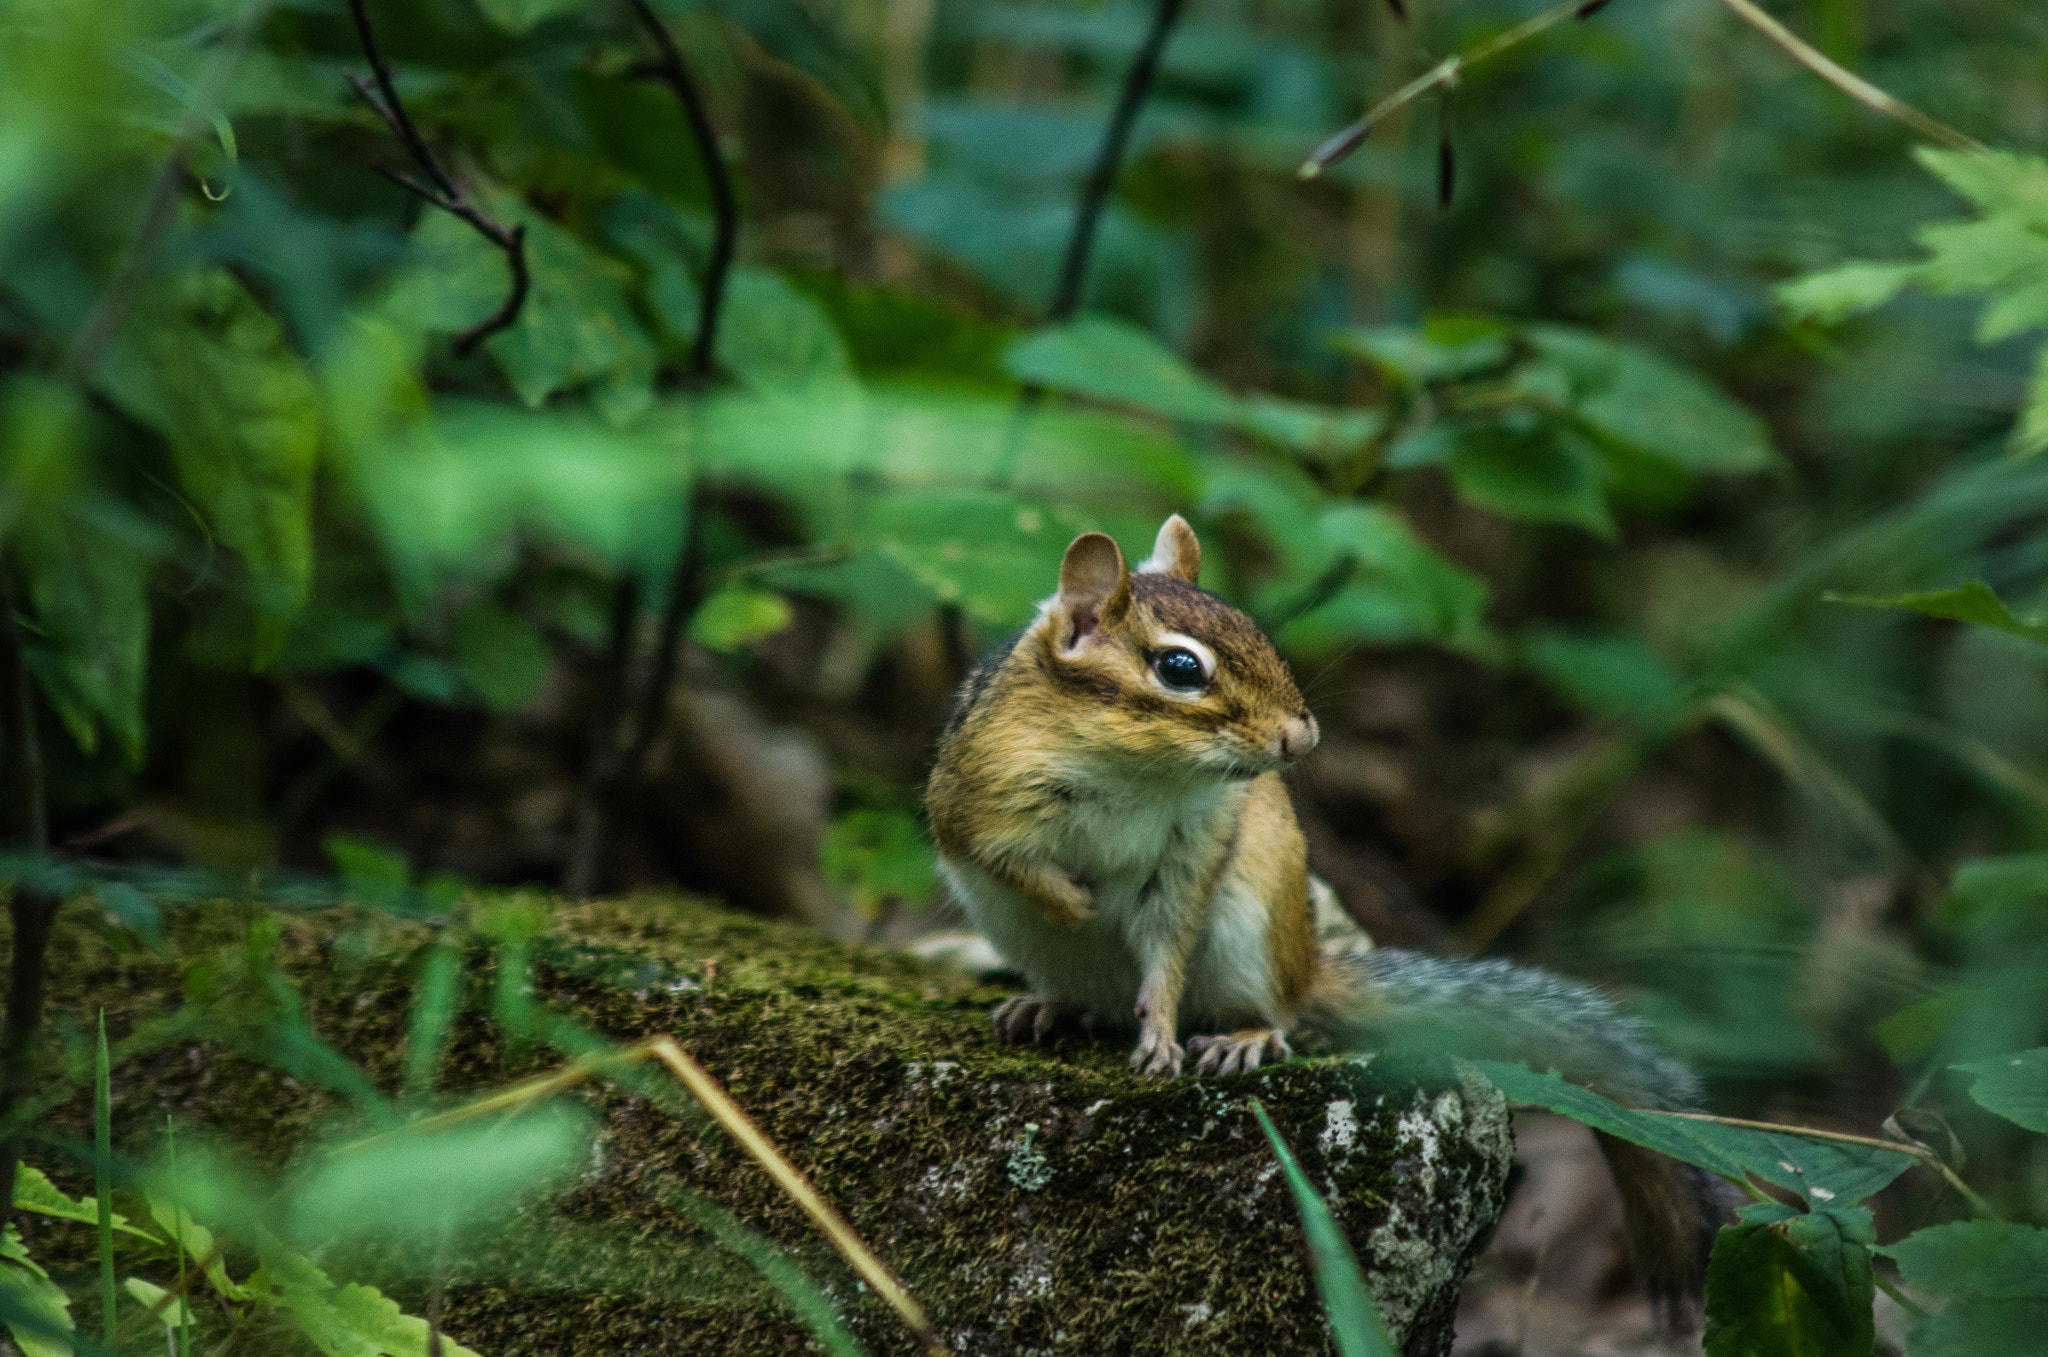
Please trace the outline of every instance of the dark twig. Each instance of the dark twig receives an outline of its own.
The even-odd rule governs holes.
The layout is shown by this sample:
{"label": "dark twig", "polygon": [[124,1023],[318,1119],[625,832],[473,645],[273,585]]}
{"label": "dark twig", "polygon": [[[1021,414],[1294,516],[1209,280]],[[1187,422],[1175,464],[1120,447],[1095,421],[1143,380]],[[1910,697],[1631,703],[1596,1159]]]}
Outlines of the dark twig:
{"label": "dark twig", "polygon": [[662,726],[682,640],[705,592],[703,517],[707,495],[700,487],[691,495],[683,545],[661,617],[652,669],[639,701],[634,736],[620,771],[621,785],[629,785],[638,780]]}
{"label": "dark twig", "polygon": [[1100,217],[1120,173],[1132,129],[1151,88],[1167,41],[1183,7],[1183,0],[1158,0],[1152,23],[1131,66],[1083,192],[1047,320],[1057,324],[1070,318],[1078,308]]}
{"label": "dark twig", "polygon": [[524,246],[524,224],[505,227],[471,203],[420,134],[397,92],[388,63],[384,60],[362,0],[348,0],[363,52],[371,66],[377,89],[351,72],[346,75],[349,83],[398,138],[431,184],[378,164],[371,168],[435,207],[462,220],[505,254],[512,278],[508,297],[495,314],[455,336],[454,348],[458,356],[466,355],[485,339],[515,323],[526,299],[530,282]]}
{"label": "dark twig", "polygon": [[631,0],[632,7],[662,57],[654,71],[670,86],[682,108],[705,171],[713,205],[714,235],[700,296],[699,325],[692,352],[693,369],[700,380],[708,379],[714,371],[715,341],[723,294],[735,248],[738,222],[737,205],[730,174],[696,82],[674,38],[646,0]]}
{"label": "dark twig", "polygon": [[[573,895],[586,895],[596,884],[612,811],[622,791],[638,780],[662,727],[682,641],[705,591],[703,518],[708,491],[700,482],[690,492],[684,538],[660,620],[648,677],[635,703],[631,742],[625,743],[622,728],[627,712],[625,673],[631,659],[635,613],[614,611],[607,657],[610,699],[600,712],[565,878],[565,889]],[[631,7],[659,53],[660,62],[636,69],[666,82],[681,106],[711,191],[714,219],[713,241],[703,280],[691,368],[696,383],[705,385],[715,376],[717,331],[737,238],[738,207],[732,179],[696,80],[673,35],[646,0],[630,0]],[[638,603],[639,582],[632,578],[621,583]]]}
{"label": "dark twig", "polygon": [[610,796],[616,786],[620,761],[619,730],[625,699],[626,671],[631,659],[632,638],[639,612],[639,575],[630,572],[623,574],[614,589],[601,692],[592,724],[590,753],[579,798],[563,885],[564,893],[573,898],[588,898],[598,883]]}
{"label": "dark twig", "polygon": [[[33,1087],[49,939],[60,898],[18,878],[11,894],[12,950],[4,1029],[0,1029],[0,1182],[6,1185],[5,1199],[0,1201],[0,1229],[11,1219],[15,1181],[23,1135],[13,1122],[21,1103]],[[20,634],[7,601],[0,598],[0,696],[0,761],[4,761],[4,819],[7,838],[16,850],[40,858],[49,849],[43,773],[33,682],[20,646]]]}

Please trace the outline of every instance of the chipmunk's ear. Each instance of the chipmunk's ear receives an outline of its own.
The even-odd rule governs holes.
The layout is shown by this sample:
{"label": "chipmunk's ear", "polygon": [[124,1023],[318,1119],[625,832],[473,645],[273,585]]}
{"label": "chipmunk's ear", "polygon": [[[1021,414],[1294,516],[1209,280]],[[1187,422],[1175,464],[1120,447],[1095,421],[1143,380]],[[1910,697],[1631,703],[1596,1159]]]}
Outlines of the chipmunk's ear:
{"label": "chipmunk's ear", "polygon": [[1178,513],[1165,520],[1158,533],[1152,554],[1136,567],[1137,572],[1170,575],[1192,585],[1197,583],[1200,569],[1201,549],[1193,529]]}
{"label": "chipmunk's ear", "polygon": [[1071,649],[1099,629],[1120,625],[1131,607],[1130,577],[1121,552],[1114,540],[1101,532],[1083,533],[1071,543],[1063,558],[1057,602],[1067,621],[1061,640],[1061,649]]}

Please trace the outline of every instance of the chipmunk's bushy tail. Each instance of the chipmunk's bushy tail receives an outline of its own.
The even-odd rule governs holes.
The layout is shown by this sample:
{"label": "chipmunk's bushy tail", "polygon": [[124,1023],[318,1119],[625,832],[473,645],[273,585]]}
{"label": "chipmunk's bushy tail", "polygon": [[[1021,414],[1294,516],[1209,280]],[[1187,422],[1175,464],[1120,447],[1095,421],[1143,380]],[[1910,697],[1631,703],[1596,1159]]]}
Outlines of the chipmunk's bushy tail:
{"label": "chipmunk's bushy tail", "polygon": [[[1432,1049],[1471,1058],[1526,1061],[1539,1071],[1554,1068],[1565,1078],[1630,1107],[1674,1112],[1695,1106],[1700,1090],[1695,1075],[1653,1045],[1646,1025],[1588,986],[1501,960],[1455,960],[1389,948],[1327,957],[1322,980],[1303,1015],[1304,1026],[1349,1049]],[[1646,1292],[1673,1328],[1687,1328],[1696,1320],[1709,1251],[1720,1226],[1732,1219],[1728,1186],[1714,1175],[1619,1139],[1595,1132],[1620,1194],[1633,1263]]]}

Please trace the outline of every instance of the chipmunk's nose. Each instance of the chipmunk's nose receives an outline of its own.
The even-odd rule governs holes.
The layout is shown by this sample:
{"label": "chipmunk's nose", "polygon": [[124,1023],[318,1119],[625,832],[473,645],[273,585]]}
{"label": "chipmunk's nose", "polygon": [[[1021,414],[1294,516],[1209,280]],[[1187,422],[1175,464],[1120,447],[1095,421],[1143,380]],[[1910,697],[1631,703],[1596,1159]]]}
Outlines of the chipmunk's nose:
{"label": "chipmunk's nose", "polygon": [[1288,762],[1296,761],[1314,748],[1319,738],[1318,727],[1312,715],[1304,712],[1286,721],[1276,743],[1278,756]]}

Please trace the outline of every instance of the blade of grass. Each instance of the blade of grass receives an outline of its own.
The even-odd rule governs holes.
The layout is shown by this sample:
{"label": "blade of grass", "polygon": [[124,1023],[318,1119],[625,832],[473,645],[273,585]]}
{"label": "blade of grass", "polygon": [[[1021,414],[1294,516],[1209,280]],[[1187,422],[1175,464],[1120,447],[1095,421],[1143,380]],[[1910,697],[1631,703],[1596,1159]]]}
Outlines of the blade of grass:
{"label": "blade of grass", "polygon": [[408,1040],[408,1055],[401,1100],[414,1104],[431,1092],[453,1022],[462,969],[462,951],[444,932],[429,948],[420,968],[419,995],[414,1007]]}
{"label": "blade of grass", "polygon": [[94,1169],[97,1215],[98,1249],[102,1306],[103,1344],[111,1350],[117,1343],[116,1306],[117,1294],[113,1248],[113,1216],[111,1204],[112,1166],[111,1133],[110,1062],[103,1008],[99,1012],[94,1077]]}
{"label": "blade of grass", "polygon": [[1248,1104],[1277,1156],[1293,1196],[1309,1248],[1317,1285],[1340,1357],[1396,1357],[1397,1352],[1353,1252],[1327,1203],[1308,1179],[1259,1100],[1254,1097]]}
{"label": "blade of grass", "polygon": [[[191,1357],[190,1304],[181,1304],[175,1357]],[[166,1119],[166,1142],[169,1173],[174,1182],[178,1180],[178,1172],[174,1122],[168,1113]],[[184,1232],[182,1228],[173,1231],[176,1254],[177,1277],[182,1279],[186,1272],[187,1264],[183,1238]]]}
{"label": "blade of grass", "polygon": [[706,1198],[683,1189],[673,1189],[664,1196],[666,1203],[718,1240],[721,1245],[745,1259],[779,1292],[809,1331],[822,1342],[833,1357],[868,1357],[868,1351],[845,1327],[829,1298],[776,1245]]}

